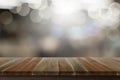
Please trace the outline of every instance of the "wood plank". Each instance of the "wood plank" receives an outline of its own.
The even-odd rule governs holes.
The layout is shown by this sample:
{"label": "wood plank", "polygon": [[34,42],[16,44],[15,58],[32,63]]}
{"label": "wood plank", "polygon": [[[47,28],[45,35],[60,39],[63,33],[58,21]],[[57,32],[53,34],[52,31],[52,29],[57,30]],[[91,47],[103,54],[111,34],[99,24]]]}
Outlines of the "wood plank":
{"label": "wood plank", "polygon": [[22,58],[24,59],[19,62],[19,63],[12,65],[14,66],[11,66],[4,70],[4,74],[11,75],[13,74],[16,75],[20,73],[19,70],[21,68],[25,66],[32,58]]}
{"label": "wood plank", "polygon": [[59,75],[74,75],[75,74],[73,66],[72,67],[71,63],[68,62],[67,58],[59,58]]}
{"label": "wood plank", "polygon": [[58,75],[59,69],[58,63],[58,59],[56,58],[42,58],[42,59],[38,64],[33,71],[33,75]]}
{"label": "wood plank", "polygon": [[[111,59],[112,58],[107,58],[103,59],[99,59],[99,62],[101,62],[105,65],[112,69],[113,71],[118,72],[117,75],[120,71],[120,63],[116,61]],[[97,60],[97,59],[96,58],[96,60]]]}
{"label": "wood plank", "polygon": [[89,71],[87,72],[96,72],[101,71],[101,69],[95,66],[88,62],[89,61],[85,58],[78,58],[78,59],[83,66]]}
{"label": "wood plank", "polygon": [[100,74],[101,72],[103,76],[105,74],[112,75],[116,75],[116,72],[112,69],[107,66],[102,64],[96,60],[91,58],[87,58],[88,62],[97,67],[101,69],[99,72]]}
{"label": "wood plank", "polygon": [[84,75],[87,71],[88,70],[84,67],[82,65],[77,59],[78,58],[67,58],[67,62],[71,65],[74,71],[74,75]]}
{"label": "wood plank", "polygon": [[110,75],[116,75],[116,73],[112,71],[113,70],[108,67],[99,63],[100,62],[97,62],[89,58],[79,58],[79,60],[88,70],[87,76],[88,75],[99,75],[97,74],[101,75],[105,75],[103,74]]}
{"label": "wood plank", "polygon": [[91,64],[96,66],[100,68],[101,70],[101,71],[105,72],[109,72],[113,71],[113,70],[105,65],[102,64],[91,58],[87,58],[88,62],[91,63]]}
{"label": "wood plank", "polygon": [[31,58],[26,58],[26,59],[19,63],[5,70],[8,71],[16,71],[23,67],[23,66],[31,60]]}
{"label": "wood plank", "polygon": [[0,66],[0,71],[3,72],[8,68],[16,64],[17,64],[17,63],[22,61],[22,58],[16,58],[12,59],[4,64]]}
{"label": "wood plank", "polygon": [[6,63],[10,61],[11,60],[16,59],[12,57],[10,58],[0,58],[0,66],[1,66]]}
{"label": "wood plank", "polygon": [[31,74],[32,75],[33,70],[38,63],[40,62],[41,58],[35,58],[37,57],[34,58],[28,63],[23,67],[18,70],[22,72],[21,74],[24,75],[30,75]]}

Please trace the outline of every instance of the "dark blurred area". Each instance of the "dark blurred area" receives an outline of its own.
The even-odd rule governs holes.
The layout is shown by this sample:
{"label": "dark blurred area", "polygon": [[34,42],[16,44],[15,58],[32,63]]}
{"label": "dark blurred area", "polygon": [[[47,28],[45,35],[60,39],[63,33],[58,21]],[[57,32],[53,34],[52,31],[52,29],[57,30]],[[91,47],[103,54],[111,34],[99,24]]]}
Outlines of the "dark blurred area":
{"label": "dark blurred area", "polygon": [[[70,14],[67,14],[73,11],[69,10],[68,9],[70,8],[65,8],[69,11],[64,11],[58,14],[60,7],[58,6],[58,11],[56,10],[58,12],[54,12],[54,9],[57,9],[53,7],[56,6],[49,0],[45,0],[44,5],[39,6],[26,3],[22,4],[20,5],[22,6],[15,7],[11,9],[0,9],[0,55],[1,57],[8,56],[13,56],[18,57],[20,56],[24,57],[28,56],[53,57],[104,57],[111,57],[115,56],[119,57],[120,55],[120,4],[120,0],[116,0],[114,1],[115,5],[112,6],[116,13],[112,15],[112,18],[108,16],[108,20],[106,16],[93,18],[97,15],[91,15],[86,9],[80,10],[76,13],[72,15],[68,16]],[[108,10],[104,9],[103,14],[100,15],[103,15]],[[114,20],[109,20],[111,19],[116,19]],[[105,19],[102,17],[106,17]],[[39,7],[39,9],[36,8]],[[111,7],[110,10],[112,10]],[[74,10],[77,8],[73,9]]]}

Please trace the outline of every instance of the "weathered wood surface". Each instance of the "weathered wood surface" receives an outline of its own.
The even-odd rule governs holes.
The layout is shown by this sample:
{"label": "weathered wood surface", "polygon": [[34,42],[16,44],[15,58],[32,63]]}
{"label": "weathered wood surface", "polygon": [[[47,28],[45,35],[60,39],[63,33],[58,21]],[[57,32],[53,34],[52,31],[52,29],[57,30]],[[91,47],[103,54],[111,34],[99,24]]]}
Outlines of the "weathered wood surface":
{"label": "weathered wood surface", "polygon": [[95,75],[99,76],[103,75],[112,76],[110,75],[119,76],[120,74],[120,58],[86,58],[82,57],[78,58],[74,57],[68,58],[67,57],[61,58],[53,58],[55,57],[48,58],[32,57],[34,58],[29,57],[23,58],[16,58],[10,57],[12,58],[0,58],[0,74],[1,76],[6,75],[26,75],[30,76],[37,75],[74,75]]}

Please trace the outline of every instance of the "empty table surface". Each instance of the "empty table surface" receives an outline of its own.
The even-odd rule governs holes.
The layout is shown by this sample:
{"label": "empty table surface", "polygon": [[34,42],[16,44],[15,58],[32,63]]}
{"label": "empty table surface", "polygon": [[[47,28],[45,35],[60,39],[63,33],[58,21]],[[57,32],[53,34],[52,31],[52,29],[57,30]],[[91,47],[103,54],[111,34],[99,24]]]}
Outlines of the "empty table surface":
{"label": "empty table surface", "polygon": [[96,58],[92,57],[88,58],[82,57],[50,57],[23,57],[25,58],[19,57],[4,57],[2,58],[1,56],[0,61],[0,75],[27,75],[32,76],[37,75],[73,75],[71,76],[80,75],[97,75],[101,76],[102,75],[111,75],[109,76],[113,75],[118,76],[120,71],[120,58]]}

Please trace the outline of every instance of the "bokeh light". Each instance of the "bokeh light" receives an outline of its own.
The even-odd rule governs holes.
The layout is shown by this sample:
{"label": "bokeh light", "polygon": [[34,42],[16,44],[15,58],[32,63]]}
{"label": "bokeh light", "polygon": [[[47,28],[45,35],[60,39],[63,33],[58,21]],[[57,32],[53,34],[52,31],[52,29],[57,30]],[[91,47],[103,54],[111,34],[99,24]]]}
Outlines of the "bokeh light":
{"label": "bokeh light", "polygon": [[120,3],[117,2],[113,0],[11,0],[11,2],[6,1],[4,0],[0,0],[0,52],[0,56],[54,56],[100,56],[98,57],[104,56],[106,57],[108,53],[109,55],[110,56],[120,56],[120,24]]}
{"label": "bokeh light", "polygon": [[30,7],[29,9],[28,4],[24,4],[20,6],[21,8],[20,12],[18,14],[22,16],[27,16],[29,14],[30,10]]}
{"label": "bokeh light", "polygon": [[13,17],[11,13],[7,11],[6,12],[2,12],[0,15],[0,22],[3,24],[7,25],[11,23],[12,23],[13,19]]}

